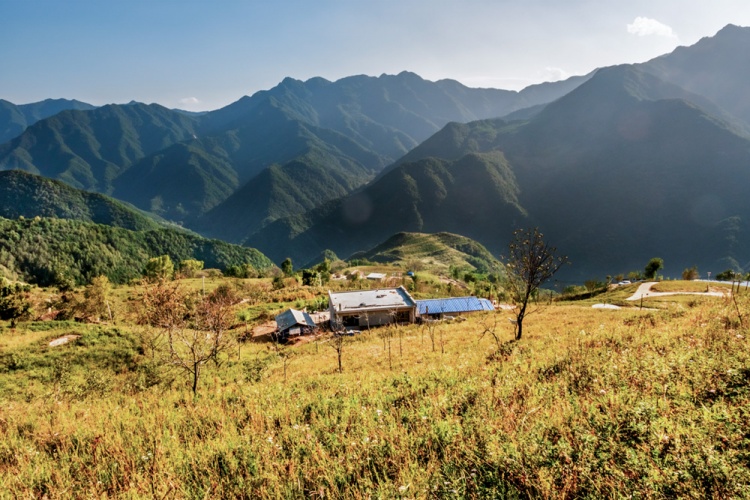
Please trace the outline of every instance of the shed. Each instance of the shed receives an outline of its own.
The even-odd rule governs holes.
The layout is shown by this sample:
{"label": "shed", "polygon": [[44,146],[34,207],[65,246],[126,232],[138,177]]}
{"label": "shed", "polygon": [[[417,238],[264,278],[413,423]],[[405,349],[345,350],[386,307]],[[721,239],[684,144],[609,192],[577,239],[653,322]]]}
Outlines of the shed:
{"label": "shed", "polygon": [[417,301],[418,312],[421,317],[439,318],[445,315],[451,315],[469,313],[483,311],[491,311],[495,310],[491,301],[473,296],[457,297],[421,300]]}
{"label": "shed", "polygon": [[369,280],[380,281],[384,280],[387,276],[386,274],[382,273],[378,273],[372,272],[367,275],[365,278]]}
{"label": "shed", "polygon": [[288,338],[291,335],[300,335],[310,333],[317,327],[311,316],[306,312],[293,309],[289,309],[275,317],[277,325],[277,338],[281,340]]}
{"label": "shed", "polygon": [[336,330],[347,327],[366,327],[383,325],[395,322],[402,323],[413,323],[416,319],[416,302],[404,288],[402,286],[395,288],[388,288],[373,290],[363,290],[333,293],[329,291],[329,299],[332,329]]}

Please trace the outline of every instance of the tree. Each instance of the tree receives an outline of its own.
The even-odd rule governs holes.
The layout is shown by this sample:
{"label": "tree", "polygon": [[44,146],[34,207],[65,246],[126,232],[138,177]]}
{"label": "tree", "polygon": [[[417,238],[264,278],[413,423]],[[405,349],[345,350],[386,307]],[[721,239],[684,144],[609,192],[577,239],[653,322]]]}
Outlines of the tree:
{"label": "tree", "polygon": [[687,268],[683,270],[682,275],[682,279],[685,280],[695,280],[699,278],[699,273],[696,265],[691,268]]}
{"label": "tree", "polygon": [[715,276],[716,280],[721,281],[730,281],[734,280],[735,276],[735,271],[731,269],[728,269],[724,271],[719,273]]}
{"label": "tree", "polygon": [[339,373],[343,373],[342,362],[343,350],[345,343],[346,337],[344,332],[334,332],[330,340],[329,345],[336,351],[337,355],[338,369]]}
{"label": "tree", "polygon": [[320,279],[322,283],[326,283],[330,280],[331,268],[331,261],[326,258],[314,268],[317,272]]}
{"label": "tree", "polygon": [[172,278],[174,271],[174,265],[169,255],[162,255],[162,256],[151,258],[146,264],[144,271],[144,276],[150,281],[154,282],[159,280],[170,279]]}
{"label": "tree", "polygon": [[291,258],[287,258],[281,263],[280,267],[283,274],[288,277],[293,275],[293,264]]}
{"label": "tree", "polygon": [[91,317],[98,321],[103,317],[107,317],[111,321],[113,317],[109,301],[109,297],[111,290],[111,285],[107,276],[100,276],[92,279],[91,283],[84,289],[84,300],[82,304],[83,313],[87,317]]}
{"label": "tree", "polygon": [[204,266],[204,262],[194,259],[188,259],[180,261],[179,268],[180,275],[187,278],[191,278],[195,277],[196,273],[202,270]]}
{"label": "tree", "polygon": [[166,343],[166,338],[171,338],[174,331],[185,327],[190,311],[190,305],[186,299],[185,293],[179,288],[179,284],[162,280],[155,283],[146,285],[143,293],[138,322],[143,325],[148,325],[153,328],[145,330],[142,340],[144,347],[151,352],[152,360],[156,361],[157,355],[161,353]]}
{"label": "tree", "polygon": [[507,287],[516,302],[516,323],[517,327],[515,339],[520,341],[523,331],[523,321],[526,315],[530,299],[536,295],[541,285],[547,281],[568,261],[567,256],[556,256],[556,248],[549,245],[543,240],[543,234],[539,232],[538,227],[533,229],[521,229],[514,231],[512,240],[509,246],[509,254],[506,265]]}
{"label": "tree", "polygon": [[10,328],[15,328],[18,321],[30,318],[32,313],[32,308],[27,296],[29,290],[29,286],[23,286],[19,284],[13,285],[5,285],[0,288],[0,319],[10,321]]}
{"label": "tree", "polygon": [[436,352],[435,343],[435,336],[436,330],[438,326],[439,320],[436,319],[432,319],[428,317],[423,317],[422,320],[423,324],[423,328],[427,330],[430,340],[431,340],[432,352]]}
{"label": "tree", "polygon": [[411,276],[412,280],[412,289],[413,293],[418,291],[419,280],[418,276],[415,271]]}
{"label": "tree", "polygon": [[[227,332],[232,323],[234,317],[231,309],[236,297],[229,286],[219,287],[207,296],[199,297],[194,294],[186,294],[175,285],[161,281],[144,291],[142,322],[161,330],[165,335],[166,356],[169,363],[182,371],[190,378],[193,395],[197,395],[197,389],[203,366],[211,360],[218,364],[220,354],[232,348],[232,340]],[[154,349],[159,346],[154,342]]]}
{"label": "tree", "polygon": [[663,259],[656,257],[650,260],[645,267],[644,272],[644,279],[654,279],[658,270],[662,269],[664,265]]}

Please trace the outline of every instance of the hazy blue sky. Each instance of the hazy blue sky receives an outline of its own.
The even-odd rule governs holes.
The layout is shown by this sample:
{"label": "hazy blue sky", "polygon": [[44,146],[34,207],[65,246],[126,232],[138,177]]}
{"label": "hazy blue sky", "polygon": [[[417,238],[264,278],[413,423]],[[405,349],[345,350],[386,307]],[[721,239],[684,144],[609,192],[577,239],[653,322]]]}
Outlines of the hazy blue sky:
{"label": "hazy blue sky", "polygon": [[332,80],[355,74],[380,75],[410,70],[429,80],[452,78],[472,87],[520,89],[530,84],[586,73],[597,67],[629,62],[640,62],[712,35],[728,23],[750,26],[750,0],[387,0],[223,0],[211,1],[167,0],[0,0],[0,98],[19,104],[55,97],[74,98],[97,105],[134,100],[193,110],[215,109],[257,91],[273,87],[286,76],[304,80],[317,75]]}

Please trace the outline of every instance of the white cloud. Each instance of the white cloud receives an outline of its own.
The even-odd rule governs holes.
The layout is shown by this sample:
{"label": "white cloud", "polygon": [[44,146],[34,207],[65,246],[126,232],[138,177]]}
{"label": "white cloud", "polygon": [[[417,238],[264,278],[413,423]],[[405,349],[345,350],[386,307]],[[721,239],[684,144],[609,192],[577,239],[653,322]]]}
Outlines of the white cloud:
{"label": "white cloud", "polygon": [[201,101],[195,97],[189,97],[185,98],[181,98],[179,102],[184,105],[192,105],[199,104]]}
{"label": "white cloud", "polygon": [[541,77],[543,81],[548,82],[554,82],[567,79],[572,75],[561,68],[555,67],[545,67],[543,71],[541,71]]}
{"label": "white cloud", "polygon": [[631,24],[627,24],[627,29],[628,33],[640,36],[652,36],[650,35],[672,38],[678,38],[672,29],[672,28],[654,19],[638,16]]}

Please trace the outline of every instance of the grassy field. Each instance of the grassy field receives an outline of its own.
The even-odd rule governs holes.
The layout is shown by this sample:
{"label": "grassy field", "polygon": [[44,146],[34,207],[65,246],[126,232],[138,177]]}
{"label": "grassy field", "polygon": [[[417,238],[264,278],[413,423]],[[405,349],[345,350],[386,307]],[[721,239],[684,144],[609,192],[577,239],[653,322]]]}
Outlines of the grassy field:
{"label": "grassy field", "polygon": [[[644,309],[595,310],[587,302],[546,305],[526,319],[524,340],[514,343],[507,311],[470,317],[466,322],[441,324],[432,331],[417,325],[377,329],[346,339],[342,354],[343,374],[337,371],[337,354],[326,336],[292,348],[249,342],[207,365],[195,399],[184,375],[154,361],[143,342],[148,328],[133,325],[125,312],[114,325],[84,325],[68,322],[34,322],[0,330],[0,495],[18,497],[299,498],[409,498],[748,497],[750,489],[750,356],[746,313],[750,296],[740,296],[737,301],[706,297],[687,302],[644,301]],[[50,340],[69,334],[82,337],[61,347],[47,347]],[[616,296],[597,298],[601,302],[620,300]]]}

